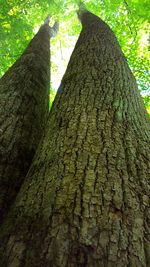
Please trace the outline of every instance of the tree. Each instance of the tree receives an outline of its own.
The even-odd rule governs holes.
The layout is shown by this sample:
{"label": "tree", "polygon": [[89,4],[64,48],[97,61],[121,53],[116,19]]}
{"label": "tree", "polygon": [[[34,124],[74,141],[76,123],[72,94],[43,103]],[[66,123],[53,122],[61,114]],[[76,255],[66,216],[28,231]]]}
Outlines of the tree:
{"label": "tree", "polygon": [[[11,0],[10,2],[1,0],[0,21],[1,26],[0,33],[1,37],[0,50],[0,63],[1,61],[0,75],[5,72],[9,67],[18,57],[22,52],[34,34],[36,28],[40,26],[42,19],[48,15],[46,14],[53,14],[53,18],[60,21],[61,29],[58,36],[52,42],[52,48],[51,67],[53,75],[52,76],[52,88],[58,89],[55,80],[56,75],[59,81],[62,76],[62,68],[64,71],[69,59],[66,56],[68,53],[67,49],[70,50],[70,45],[73,50],[75,41],[80,32],[80,25],[74,11],[78,8],[77,4],[80,0],[54,0],[56,1],[40,0],[35,3],[35,0],[21,1]],[[150,25],[149,21],[150,13],[150,1],[148,0],[140,1],[142,0],[119,0],[113,1],[107,0],[103,1],[95,0],[84,0],[84,2],[93,13],[101,17],[112,28],[127,59],[129,65],[137,80],[142,96],[149,95],[150,80],[149,69],[150,63],[149,34],[148,34]],[[63,60],[59,55],[62,50]],[[133,50],[129,50],[131,46]]]}
{"label": "tree", "polygon": [[0,194],[0,206],[1,220],[6,212],[9,206],[13,201],[19,189],[22,182],[26,175],[33,158],[47,120],[49,109],[49,99],[50,77],[50,70],[49,66],[50,58],[49,42],[50,38],[50,28],[48,24],[48,18],[43,26],[42,25],[39,31],[32,40],[23,54],[1,79],[0,82],[0,118],[1,132],[0,141],[1,147],[0,154],[1,158],[0,165],[0,185],[1,189]]}
{"label": "tree", "polygon": [[150,217],[149,206],[150,185],[148,169],[150,156],[149,145],[149,127],[144,106],[137,89],[135,80],[113,33],[103,21],[89,12],[82,10],[79,14],[83,27],[67,68],[50,113],[46,133],[42,139],[31,167],[18,195],[15,203],[4,224],[1,233],[2,239],[2,266],[12,267],[25,266],[31,267],[52,266],[79,266],[136,267],[148,267],[150,263]]}

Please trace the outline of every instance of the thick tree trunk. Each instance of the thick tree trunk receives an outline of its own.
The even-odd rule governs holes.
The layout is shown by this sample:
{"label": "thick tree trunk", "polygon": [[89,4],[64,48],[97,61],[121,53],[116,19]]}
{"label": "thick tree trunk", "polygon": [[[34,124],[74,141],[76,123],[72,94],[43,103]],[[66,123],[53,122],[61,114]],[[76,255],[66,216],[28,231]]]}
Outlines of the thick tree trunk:
{"label": "thick tree trunk", "polygon": [[49,120],[47,132],[39,147],[34,161],[26,179],[18,195],[14,206],[3,227],[2,250],[2,260],[3,266],[16,267],[48,267],[52,266],[67,267],[87,266],[92,267],[150,267],[150,205],[149,201],[150,189],[150,182],[148,168],[150,156],[149,143],[149,128],[146,117],[144,106],[138,92],[135,80],[130,70],[113,33],[105,23],[89,12],[85,12],[81,16],[83,28],[71,58],[54,103]]}
{"label": "thick tree trunk", "polygon": [[31,42],[23,54],[1,79],[0,82],[0,207],[1,219],[6,212],[9,206],[14,199],[27,172],[42,134],[48,116],[49,102],[50,64],[50,51],[49,47],[50,33],[50,28],[47,23],[40,28],[40,29]]}

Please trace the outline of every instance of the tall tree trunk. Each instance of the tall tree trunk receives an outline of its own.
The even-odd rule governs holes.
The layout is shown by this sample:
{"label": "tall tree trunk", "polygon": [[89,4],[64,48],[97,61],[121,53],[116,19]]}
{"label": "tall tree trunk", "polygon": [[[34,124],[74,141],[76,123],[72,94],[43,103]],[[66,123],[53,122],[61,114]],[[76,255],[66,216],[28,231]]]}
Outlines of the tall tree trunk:
{"label": "tall tree trunk", "polygon": [[150,205],[149,201],[150,189],[150,182],[148,168],[150,156],[149,143],[149,128],[143,103],[137,89],[136,83],[114,35],[108,26],[97,17],[87,11],[80,15],[83,28],[74,50],[51,111],[46,134],[39,146],[36,156],[25,181],[17,197],[15,204],[4,225],[2,242],[3,266],[16,267],[48,267],[52,266],[67,267],[87,266],[92,267],[150,267]]}
{"label": "tall tree trunk", "polygon": [[50,50],[49,46],[50,34],[49,25],[47,24],[41,26],[39,31],[32,40],[23,54],[0,80],[0,159],[0,207],[1,219],[6,212],[9,206],[14,199],[27,172],[42,134],[48,116],[49,106],[50,69],[49,67],[50,63]]}

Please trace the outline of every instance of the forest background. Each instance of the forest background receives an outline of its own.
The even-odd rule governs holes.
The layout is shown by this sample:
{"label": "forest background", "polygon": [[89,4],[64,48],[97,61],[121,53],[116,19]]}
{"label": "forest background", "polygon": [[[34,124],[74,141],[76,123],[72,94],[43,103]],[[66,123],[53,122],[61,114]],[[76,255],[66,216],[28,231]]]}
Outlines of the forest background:
{"label": "forest background", "polygon": [[[51,24],[58,19],[60,26],[60,30],[56,37],[51,40],[51,77],[50,100],[50,105],[51,105],[64,73],[71,54],[81,29],[81,25],[79,22],[75,12],[78,8],[78,1],[74,0],[70,1],[62,0],[42,0],[38,1],[34,0],[6,0],[8,1],[0,0],[0,78],[16,60],[20,56],[43,22],[47,15],[51,15]],[[90,11],[99,16],[111,27],[115,34],[126,57],[129,65],[137,81],[139,89],[144,100],[148,113],[150,113],[150,1],[148,0],[94,0],[95,1],[87,0],[82,1]]]}

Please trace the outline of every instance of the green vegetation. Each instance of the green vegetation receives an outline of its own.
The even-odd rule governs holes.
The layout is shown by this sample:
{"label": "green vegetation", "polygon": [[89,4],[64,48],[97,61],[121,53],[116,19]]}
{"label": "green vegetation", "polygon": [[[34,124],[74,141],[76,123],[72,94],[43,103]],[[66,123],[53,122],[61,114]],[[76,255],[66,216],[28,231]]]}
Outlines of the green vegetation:
{"label": "green vegetation", "polygon": [[[78,8],[78,1],[54,0],[8,0],[6,1],[0,0],[0,4],[1,8],[0,13],[0,22],[1,26],[0,31],[1,40],[0,49],[0,76],[2,76],[21,54],[47,15],[50,14],[52,24],[55,20],[59,20],[60,24],[60,30],[58,36],[52,40],[52,47],[51,51],[52,55],[51,59],[52,63],[52,87],[56,90],[67,65],[68,60],[80,31],[81,27],[75,12]],[[149,95],[150,79],[149,71],[150,63],[150,38],[149,34],[150,24],[150,0],[139,1],[141,0],[100,0],[85,0],[83,2],[89,10],[99,16],[109,24],[115,33],[131,68],[135,76],[141,92],[144,98],[147,109],[150,109],[150,99]]]}

